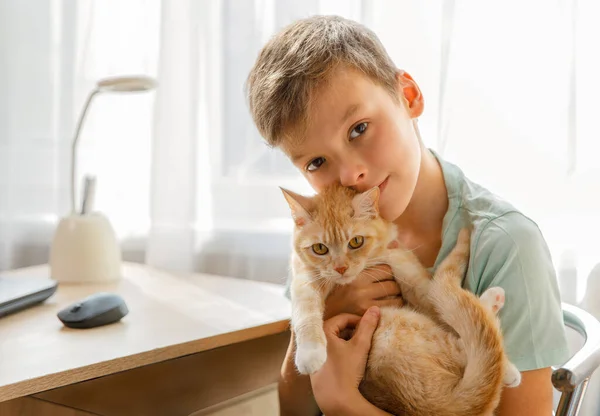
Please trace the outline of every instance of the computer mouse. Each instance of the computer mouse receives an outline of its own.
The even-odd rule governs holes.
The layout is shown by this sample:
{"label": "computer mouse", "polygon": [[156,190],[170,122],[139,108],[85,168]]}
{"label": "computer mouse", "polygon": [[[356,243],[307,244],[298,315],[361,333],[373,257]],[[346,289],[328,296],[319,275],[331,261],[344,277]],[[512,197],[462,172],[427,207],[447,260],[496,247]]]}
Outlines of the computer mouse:
{"label": "computer mouse", "polygon": [[116,294],[100,292],[102,293],[97,293],[70,305],[58,312],[57,316],[64,325],[71,328],[92,328],[116,322],[128,314],[128,309],[122,297]]}

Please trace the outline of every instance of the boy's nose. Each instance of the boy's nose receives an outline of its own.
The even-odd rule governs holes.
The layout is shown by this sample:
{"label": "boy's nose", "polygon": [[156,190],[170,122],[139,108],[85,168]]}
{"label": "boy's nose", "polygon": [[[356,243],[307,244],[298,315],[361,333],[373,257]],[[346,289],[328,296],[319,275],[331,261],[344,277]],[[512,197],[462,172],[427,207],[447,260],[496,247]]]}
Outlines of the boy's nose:
{"label": "boy's nose", "polygon": [[352,166],[343,166],[340,171],[340,182],[342,186],[349,187],[355,187],[363,182],[364,182],[367,170],[366,167],[359,165]]}

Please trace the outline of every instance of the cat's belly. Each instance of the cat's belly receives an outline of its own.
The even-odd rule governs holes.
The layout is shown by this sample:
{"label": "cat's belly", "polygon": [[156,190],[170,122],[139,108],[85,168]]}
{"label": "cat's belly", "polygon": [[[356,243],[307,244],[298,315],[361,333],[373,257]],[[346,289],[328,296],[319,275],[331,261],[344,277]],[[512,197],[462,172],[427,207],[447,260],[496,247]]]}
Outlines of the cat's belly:
{"label": "cat's belly", "polygon": [[464,359],[462,347],[456,336],[453,332],[449,332],[427,316],[407,308],[386,307],[381,309],[381,318],[377,329],[374,334],[371,352],[372,358],[376,359],[379,355],[390,356],[395,356],[403,362],[403,357],[411,357],[416,358],[434,355],[438,358],[445,357],[449,359]]}
{"label": "cat's belly", "polygon": [[375,403],[392,405],[394,409],[404,409],[407,415],[411,413],[397,401],[410,402],[416,405],[424,400],[429,401],[453,388],[462,376],[466,359],[460,342],[453,333],[449,333],[429,318],[406,308],[382,308],[380,323],[374,335],[365,376],[360,388],[367,399]]}

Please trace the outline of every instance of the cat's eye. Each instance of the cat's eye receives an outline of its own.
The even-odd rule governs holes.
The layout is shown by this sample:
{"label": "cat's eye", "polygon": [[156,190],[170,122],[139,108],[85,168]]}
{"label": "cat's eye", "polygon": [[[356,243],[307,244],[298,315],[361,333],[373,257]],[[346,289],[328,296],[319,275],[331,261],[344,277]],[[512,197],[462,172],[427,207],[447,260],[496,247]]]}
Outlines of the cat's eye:
{"label": "cat's eye", "polygon": [[368,123],[366,122],[362,122],[355,126],[352,130],[350,134],[350,139],[354,139],[358,137],[364,133],[367,129]]}
{"label": "cat's eye", "polygon": [[362,236],[356,236],[352,238],[348,244],[350,248],[355,249],[360,248],[364,243],[364,237]]}
{"label": "cat's eye", "polygon": [[328,253],[328,247],[321,243],[316,243],[312,245],[312,249],[315,254],[320,255],[324,255]]}

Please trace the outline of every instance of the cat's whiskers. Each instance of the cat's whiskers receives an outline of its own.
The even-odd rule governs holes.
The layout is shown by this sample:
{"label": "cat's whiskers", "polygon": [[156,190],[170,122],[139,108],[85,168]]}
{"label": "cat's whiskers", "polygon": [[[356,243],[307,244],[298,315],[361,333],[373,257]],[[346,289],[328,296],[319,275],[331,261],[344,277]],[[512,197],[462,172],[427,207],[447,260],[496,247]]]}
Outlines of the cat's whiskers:
{"label": "cat's whiskers", "polygon": [[423,243],[411,249],[406,249],[403,251],[408,252],[413,252],[422,247],[426,245],[426,243]]}
{"label": "cat's whiskers", "polygon": [[[310,276],[310,278],[300,283],[305,286],[307,285],[311,285],[315,283],[318,285],[325,284],[327,283],[327,278],[321,275],[319,271],[314,271]],[[317,286],[320,287],[322,286]]]}
{"label": "cat's whiskers", "polygon": [[[377,262],[371,263],[373,262],[369,261],[365,264],[363,271],[363,272],[368,270],[369,271],[373,270],[376,267],[382,265],[386,264],[385,263]],[[386,270],[378,269],[377,268],[378,272],[386,273],[388,276],[392,276],[391,268],[390,270]]]}
{"label": "cat's whiskers", "polygon": [[327,277],[322,275],[319,272],[317,275],[312,278],[311,282],[317,282],[319,283],[325,281],[325,282],[327,281]]}
{"label": "cat's whiskers", "polygon": [[[362,271],[362,273],[370,277],[375,281],[379,281],[381,280],[374,276],[376,276],[374,271],[367,269],[366,269]],[[385,271],[381,270],[378,272],[383,272],[384,274],[385,272],[384,277],[393,277],[393,273],[390,271]],[[388,279],[383,279],[386,280]]]}
{"label": "cat's whiskers", "polygon": [[[364,269],[362,273],[363,273],[369,277],[370,277],[374,280],[372,281],[379,283],[383,288],[383,282],[373,275],[369,271],[365,270]],[[390,296],[389,295],[386,290],[386,296]],[[389,276],[392,276],[391,272],[390,274],[389,272]],[[385,291],[385,288],[384,289]]]}
{"label": "cat's whiskers", "polygon": [[326,285],[330,283],[331,279],[330,277],[326,276],[323,275],[320,270],[315,270],[311,281],[312,282],[317,284],[317,289],[318,291],[322,291],[326,286]]}

